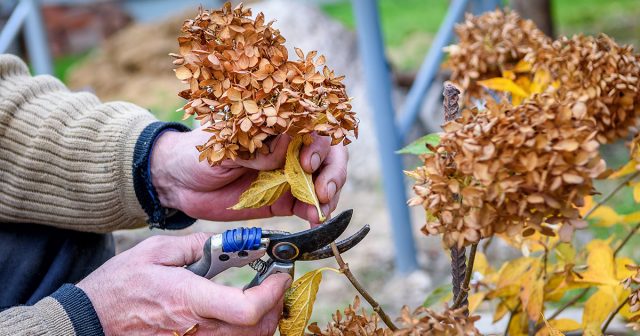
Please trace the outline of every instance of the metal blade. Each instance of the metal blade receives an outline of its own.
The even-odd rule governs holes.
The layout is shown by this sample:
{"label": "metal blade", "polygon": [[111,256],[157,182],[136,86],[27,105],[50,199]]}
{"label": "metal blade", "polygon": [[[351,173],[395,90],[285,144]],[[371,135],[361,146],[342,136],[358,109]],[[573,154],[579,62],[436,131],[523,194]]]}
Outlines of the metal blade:
{"label": "metal blade", "polygon": [[[342,253],[347,251],[364,239],[370,230],[370,226],[368,224],[363,227],[357,232],[349,237],[341,241],[336,243],[339,252]],[[328,258],[333,256],[333,252],[330,246],[326,246],[318,250],[311,252],[302,254],[302,256],[297,260],[302,260],[307,261],[312,260],[316,260]]]}
{"label": "metal blade", "polygon": [[[324,247],[338,238],[346,229],[350,222],[352,216],[353,210],[348,210],[341,213],[335,217],[330,219],[323,224],[315,228],[287,235],[273,235],[269,237],[270,241],[269,246],[266,253],[275,260],[282,260],[293,261],[297,260],[303,255],[307,253],[312,252]],[[297,250],[294,256],[283,257],[283,255],[278,255],[278,246],[287,247],[294,246]],[[285,251],[290,253],[292,251]]]}

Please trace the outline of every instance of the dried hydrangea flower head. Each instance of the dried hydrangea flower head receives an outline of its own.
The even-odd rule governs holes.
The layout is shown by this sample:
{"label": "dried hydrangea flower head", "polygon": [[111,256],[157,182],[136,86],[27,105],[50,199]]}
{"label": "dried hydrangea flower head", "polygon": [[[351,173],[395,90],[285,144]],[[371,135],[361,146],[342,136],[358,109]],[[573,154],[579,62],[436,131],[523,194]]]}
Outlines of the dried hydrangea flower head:
{"label": "dried hydrangea flower head", "polygon": [[419,336],[423,335],[444,336],[470,336],[481,335],[474,325],[476,321],[480,319],[480,316],[465,316],[466,307],[455,309],[445,308],[443,312],[439,313],[431,309],[423,307],[420,307],[411,312],[407,306],[403,307],[401,316],[398,320],[403,323],[403,328],[397,331],[394,335],[401,336]]}
{"label": "dried hydrangea flower head", "polygon": [[547,235],[556,234],[548,224],[560,224],[559,233],[564,240],[570,238],[573,230],[586,225],[576,208],[584,203],[584,197],[593,193],[593,180],[607,168],[598,151],[599,143],[595,140],[596,132],[586,127],[574,128],[574,115],[568,104],[552,94],[541,94],[519,106],[488,101],[484,110],[464,109],[461,117],[444,125],[440,142],[434,149],[434,153],[423,156],[425,165],[408,174],[417,180],[413,188],[416,195],[409,201],[409,205],[421,205],[427,212],[427,222],[423,229],[426,234],[442,234],[445,246],[465,246],[497,233],[530,235],[535,230]]}
{"label": "dried hydrangea flower head", "polygon": [[342,314],[339,310],[332,316],[333,320],[330,322],[325,330],[321,330],[315,322],[308,326],[308,330],[314,335],[323,336],[390,336],[394,334],[390,329],[377,326],[380,320],[377,314],[368,315],[363,308],[360,311],[360,297],[356,296],[352,305],[349,305]]}
{"label": "dried hydrangea flower head", "polygon": [[226,159],[251,158],[258,152],[268,150],[263,144],[272,136],[286,133],[292,136],[308,134],[312,132],[331,137],[333,145],[350,143],[349,136],[357,137],[358,122],[353,111],[343,83],[343,76],[337,76],[325,64],[325,58],[312,51],[306,55],[296,48],[297,60],[291,61],[284,45],[285,39],[278,30],[272,27],[272,22],[266,23],[262,12],[252,19],[251,10],[240,5],[233,9],[228,1],[221,9],[209,11],[201,9],[194,19],[186,20],[182,28],[183,35],[178,38],[180,47],[178,55],[173,53],[176,77],[190,86],[178,94],[189,101],[183,106],[185,118],[194,115],[211,135],[210,139],[198,148],[201,160],[207,159],[212,166]]}
{"label": "dried hydrangea flower head", "polygon": [[[622,281],[623,286],[625,289],[632,290],[628,298],[629,310],[632,313],[638,313],[640,310],[640,266],[636,265],[624,265],[629,270],[636,273]],[[636,331],[640,331],[640,314],[636,314],[630,318],[627,326],[631,328]]]}
{"label": "dried hydrangea flower head", "polygon": [[599,133],[598,140],[602,143],[610,142],[628,136],[630,128],[635,128],[640,112],[640,96],[638,92],[640,85],[640,63],[631,46],[619,46],[608,36],[602,34],[596,37],[577,35],[570,39],[564,37],[549,44],[543,45],[532,53],[533,69],[543,69],[549,72],[552,78],[562,83],[558,89],[560,95],[566,96],[568,100],[575,102],[573,108],[578,114],[585,114],[595,125]]}
{"label": "dried hydrangea flower head", "polygon": [[477,81],[501,76],[502,71],[511,69],[529,53],[550,41],[535,25],[532,21],[520,18],[515,12],[497,10],[478,16],[467,15],[463,23],[456,25],[455,30],[460,42],[446,48],[449,54],[447,65],[452,71],[451,80],[465,91],[465,101],[470,103],[473,98],[481,98],[483,89],[476,83]]}

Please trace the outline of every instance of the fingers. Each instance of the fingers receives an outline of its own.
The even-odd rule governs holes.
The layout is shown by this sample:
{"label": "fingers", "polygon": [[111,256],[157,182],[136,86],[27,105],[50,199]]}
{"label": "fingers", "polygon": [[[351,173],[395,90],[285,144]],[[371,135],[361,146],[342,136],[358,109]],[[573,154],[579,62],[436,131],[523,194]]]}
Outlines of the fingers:
{"label": "fingers", "polygon": [[238,288],[233,288],[222,286],[200,277],[194,276],[187,291],[188,299],[192,305],[193,311],[199,316],[205,319],[218,319],[237,326],[256,326],[272,309],[278,309],[285,292],[291,283],[291,277],[287,274],[275,274],[270,276],[260,285],[244,291]]}
{"label": "fingers", "polygon": [[202,232],[179,237],[169,236],[153,236],[140,243],[135,249],[141,249],[135,252],[141,255],[146,256],[149,261],[156,264],[170,266],[182,266],[190,264],[196,261],[202,256],[204,243],[211,235],[210,233],[202,233]]}
{"label": "fingers", "polygon": [[244,167],[256,170],[272,170],[282,168],[285,162],[287,147],[291,140],[289,136],[285,134],[281,134],[276,137],[268,144],[264,144],[265,146],[269,146],[269,153],[267,154],[258,153],[255,158],[246,160],[242,159],[237,159],[232,162],[243,167]]}
{"label": "fingers", "polygon": [[341,145],[335,145],[337,146],[332,146],[315,181],[315,187],[320,203],[327,204],[334,198],[345,184],[347,175],[347,169],[348,153],[345,147]]}
{"label": "fingers", "polygon": [[311,174],[318,170],[323,162],[326,158],[329,153],[331,145],[331,138],[326,136],[321,136],[314,134],[313,137],[313,141],[310,145],[302,147],[300,153],[300,162],[302,167],[307,173]]}

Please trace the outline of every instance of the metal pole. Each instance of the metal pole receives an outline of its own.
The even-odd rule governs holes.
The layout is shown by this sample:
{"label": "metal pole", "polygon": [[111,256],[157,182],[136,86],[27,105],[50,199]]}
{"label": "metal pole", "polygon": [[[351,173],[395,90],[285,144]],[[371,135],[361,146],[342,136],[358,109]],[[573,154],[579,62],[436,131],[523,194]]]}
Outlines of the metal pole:
{"label": "metal pole", "polygon": [[478,15],[488,11],[492,11],[496,9],[496,8],[500,8],[502,4],[502,0],[471,0],[470,6],[470,10],[474,15]]}
{"label": "metal pole", "polygon": [[30,3],[23,1],[16,6],[11,15],[9,19],[3,27],[0,33],[0,53],[5,53],[11,45],[15,39],[21,27],[28,15],[31,8]]}
{"label": "metal pole", "polygon": [[406,136],[415,122],[420,110],[425,94],[431,85],[439,70],[441,61],[443,56],[443,49],[450,41],[452,37],[454,25],[460,20],[467,6],[468,0],[452,0],[445,18],[439,29],[429,50],[421,66],[414,82],[408,94],[404,107],[404,112],[400,118],[400,134]]}
{"label": "metal pole", "polygon": [[25,31],[26,43],[29,55],[35,74],[52,74],[53,70],[51,57],[47,37],[42,18],[40,5],[38,0],[21,0],[21,3],[29,3],[30,9],[25,26]]}
{"label": "metal pole", "polygon": [[417,269],[416,252],[409,213],[406,203],[405,187],[401,157],[394,152],[402,146],[401,138],[397,131],[391,97],[391,84],[390,71],[384,55],[384,49],[376,0],[352,0],[357,26],[357,32],[360,54],[363,62],[366,85],[370,106],[373,110],[380,157],[382,164],[383,184],[393,230],[392,235],[396,252],[395,256],[397,271],[403,275]]}

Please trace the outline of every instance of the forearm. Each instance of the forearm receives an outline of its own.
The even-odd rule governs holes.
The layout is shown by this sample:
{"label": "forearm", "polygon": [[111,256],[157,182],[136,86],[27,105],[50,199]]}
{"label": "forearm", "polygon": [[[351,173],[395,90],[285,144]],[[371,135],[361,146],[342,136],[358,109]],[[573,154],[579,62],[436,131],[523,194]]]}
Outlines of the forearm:
{"label": "forearm", "polygon": [[143,129],[156,120],[149,112],[135,105],[126,103],[102,103],[93,95],[86,93],[71,93],[57,80],[49,76],[30,77],[24,64],[15,57],[0,54],[0,165],[3,186],[0,190],[0,222],[32,222],[83,231],[104,232],[144,225],[147,215],[140,205],[134,189],[132,171],[134,149],[139,136]]}
{"label": "forearm", "polygon": [[44,298],[32,306],[19,306],[0,312],[0,336],[30,335],[39,336],[67,336],[104,335],[99,319],[89,299],[82,290],[72,285],[65,285],[49,297]]}

